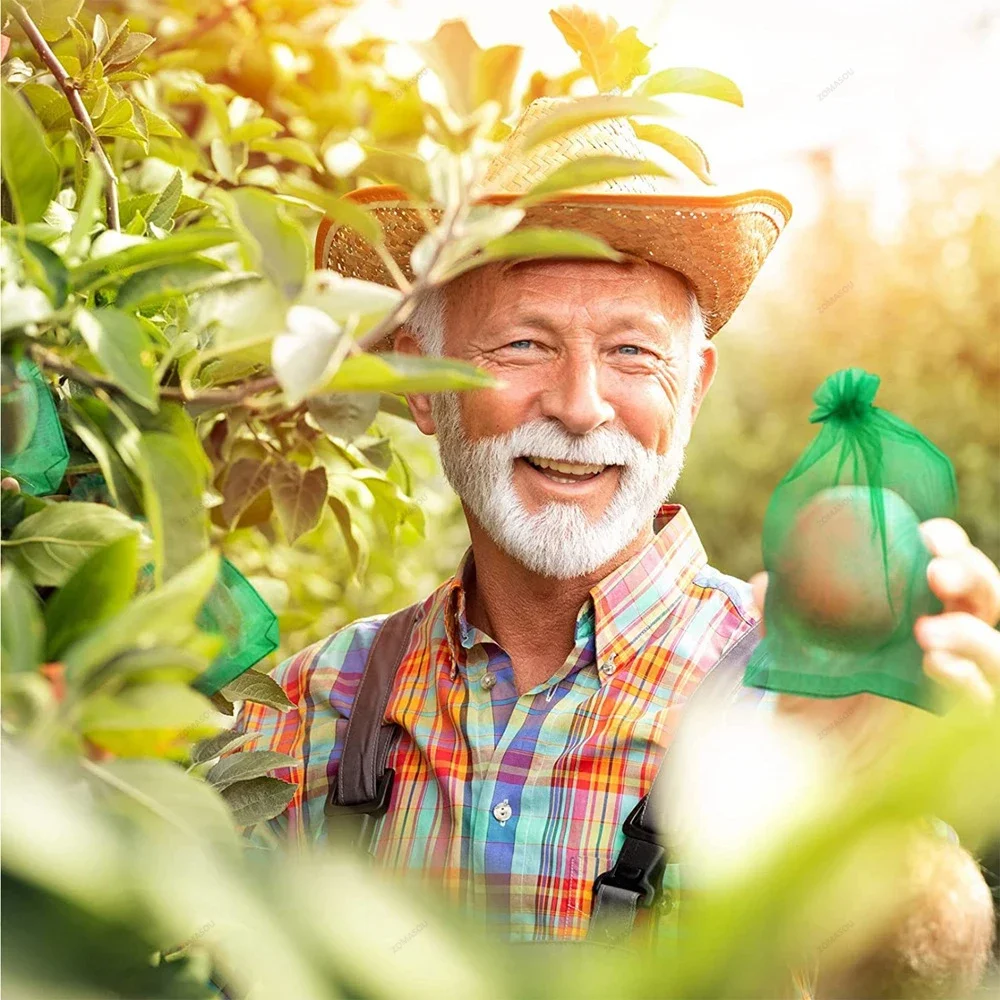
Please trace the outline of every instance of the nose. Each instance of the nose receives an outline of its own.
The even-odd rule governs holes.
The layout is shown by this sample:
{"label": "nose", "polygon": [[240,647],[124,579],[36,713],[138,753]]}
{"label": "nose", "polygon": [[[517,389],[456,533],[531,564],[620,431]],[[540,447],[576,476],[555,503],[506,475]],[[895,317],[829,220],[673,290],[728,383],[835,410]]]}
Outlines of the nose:
{"label": "nose", "polygon": [[602,425],[613,421],[616,415],[614,407],[602,394],[598,367],[593,357],[569,356],[555,373],[553,384],[546,388],[541,399],[542,415],[559,420],[570,433],[584,435]]}

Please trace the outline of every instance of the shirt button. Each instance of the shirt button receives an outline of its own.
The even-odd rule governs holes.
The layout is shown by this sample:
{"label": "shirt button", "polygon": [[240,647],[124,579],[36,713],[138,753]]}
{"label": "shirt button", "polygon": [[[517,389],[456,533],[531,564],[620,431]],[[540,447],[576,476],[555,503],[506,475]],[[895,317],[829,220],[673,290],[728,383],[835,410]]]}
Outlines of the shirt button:
{"label": "shirt button", "polygon": [[508,799],[505,799],[496,805],[493,810],[493,814],[502,827],[512,817],[512,810]]}
{"label": "shirt button", "polygon": [[608,654],[604,661],[599,668],[601,672],[606,675],[611,675],[615,669],[616,654],[612,652]]}
{"label": "shirt button", "polygon": [[484,690],[489,691],[495,686],[497,679],[495,675],[490,672],[486,672],[481,679],[481,686]]}

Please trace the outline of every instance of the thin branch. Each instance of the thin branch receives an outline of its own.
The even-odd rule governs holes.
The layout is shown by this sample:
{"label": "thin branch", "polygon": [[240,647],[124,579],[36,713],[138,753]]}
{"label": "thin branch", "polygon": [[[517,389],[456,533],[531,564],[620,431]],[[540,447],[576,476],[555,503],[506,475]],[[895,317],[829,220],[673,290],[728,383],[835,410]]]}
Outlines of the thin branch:
{"label": "thin branch", "polygon": [[108,229],[120,231],[120,221],[118,205],[118,180],[111,163],[94,128],[93,123],[75,84],[24,7],[15,0],[10,6],[14,16],[38,54],[53,75],[57,83],[66,96],[75,117],[83,126],[90,137],[93,149],[107,181],[105,196]]}
{"label": "thin branch", "polygon": [[408,291],[392,310],[376,326],[357,341],[357,347],[361,349],[371,348],[378,343],[411,315],[415,307],[418,296],[433,284],[428,278],[454,233],[455,227],[462,213],[462,205],[457,210],[451,211],[444,220],[444,233],[437,245],[425,270],[409,287]]}
{"label": "thin branch", "polygon": [[[159,386],[159,394],[161,398],[188,404],[196,403],[222,407],[232,405],[247,405],[250,397],[262,392],[279,388],[277,380],[272,374],[241,383],[237,387],[228,388],[208,389],[194,393],[186,393],[182,388],[174,386]],[[30,349],[33,358],[40,366],[85,385],[111,392],[120,393],[121,387],[112,380],[93,373],[61,358],[58,354],[35,343]]]}

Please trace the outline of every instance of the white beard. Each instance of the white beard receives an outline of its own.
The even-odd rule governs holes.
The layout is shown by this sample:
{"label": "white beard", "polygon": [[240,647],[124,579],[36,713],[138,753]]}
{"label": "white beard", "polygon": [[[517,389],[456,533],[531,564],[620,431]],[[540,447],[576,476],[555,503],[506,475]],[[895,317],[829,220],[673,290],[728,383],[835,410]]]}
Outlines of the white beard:
{"label": "white beard", "polygon": [[[622,428],[601,427],[584,436],[570,434],[558,420],[542,418],[517,426],[507,433],[470,442],[462,429],[458,393],[446,392],[430,396],[443,469],[451,485],[485,531],[501,549],[531,571],[549,578],[570,579],[594,572],[627,547],[652,521],[659,507],[672,493],[683,467],[691,402],[687,393],[678,408],[679,415],[668,451],[662,455],[644,447]],[[578,503],[553,500],[534,514],[526,509],[513,483],[514,460],[529,454],[570,462],[621,466],[618,487],[603,515],[593,523]]]}

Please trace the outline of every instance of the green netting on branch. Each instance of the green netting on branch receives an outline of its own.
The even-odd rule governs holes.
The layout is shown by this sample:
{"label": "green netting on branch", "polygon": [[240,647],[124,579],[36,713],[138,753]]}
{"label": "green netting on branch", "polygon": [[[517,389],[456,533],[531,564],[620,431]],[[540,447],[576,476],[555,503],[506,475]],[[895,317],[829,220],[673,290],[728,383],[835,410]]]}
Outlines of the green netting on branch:
{"label": "green netting on branch", "polygon": [[207,670],[196,679],[193,686],[204,694],[214,694],[278,647],[279,639],[277,616],[252,585],[231,562],[222,557],[219,577],[202,608],[196,621],[200,629],[223,636],[225,643],[223,650]]}
{"label": "green netting on branch", "polygon": [[931,709],[935,708],[935,687],[922,670],[923,655],[912,631],[917,617],[943,610],[925,580],[930,555],[919,533],[919,523],[933,517],[954,517],[958,506],[954,471],[948,458],[914,428],[873,403],[880,379],[860,368],[850,368],[829,376],[812,396],[817,406],[809,420],[820,425],[819,433],[775,490],[765,515],[762,558],[769,575],[765,612],[766,633],[746,667],[746,685],[807,696],[838,697],[867,692]]}
{"label": "green netting on branch", "polygon": [[3,474],[15,477],[23,491],[35,495],[53,494],[60,485],[69,461],[69,451],[48,382],[34,362],[24,357],[11,371],[9,361],[4,358],[4,370],[2,404],[2,458]]}

